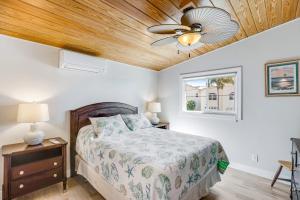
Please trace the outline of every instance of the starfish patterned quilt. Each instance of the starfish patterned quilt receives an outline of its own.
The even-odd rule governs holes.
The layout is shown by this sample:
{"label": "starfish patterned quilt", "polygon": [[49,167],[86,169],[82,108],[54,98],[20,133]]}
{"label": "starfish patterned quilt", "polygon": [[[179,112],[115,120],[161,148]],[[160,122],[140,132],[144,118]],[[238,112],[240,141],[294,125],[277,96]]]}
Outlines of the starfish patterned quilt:
{"label": "starfish patterned quilt", "polygon": [[151,128],[141,129],[134,131],[130,131],[120,134],[115,134],[108,136],[98,137],[93,134],[93,130],[90,126],[82,133],[78,135],[76,147],[78,153],[89,165],[93,166],[94,170],[104,178],[110,184],[129,199],[138,200],[151,200],[156,199],[167,200],[172,199],[177,200],[183,199],[191,187],[200,182],[202,178],[214,167],[218,167],[219,172],[223,173],[226,169],[229,163],[226,155],[221,145],[218,141],[208,138],[180,133],[163,129]]}

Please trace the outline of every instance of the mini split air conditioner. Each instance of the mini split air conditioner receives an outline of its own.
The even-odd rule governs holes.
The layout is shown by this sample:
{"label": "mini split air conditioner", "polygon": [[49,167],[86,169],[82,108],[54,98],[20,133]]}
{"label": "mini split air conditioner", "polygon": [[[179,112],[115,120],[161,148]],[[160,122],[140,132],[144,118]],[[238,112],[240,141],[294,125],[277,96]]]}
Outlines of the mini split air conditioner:
{"label": "mini split air conditioner", "polygon": [[107,61],[98,57],[91,56],[66,50],[61,50],[60,53],[59,64],[59,68],[62,69],[71,70],[82,71],[87,72],[104,74],[106,73],[107,65]]}

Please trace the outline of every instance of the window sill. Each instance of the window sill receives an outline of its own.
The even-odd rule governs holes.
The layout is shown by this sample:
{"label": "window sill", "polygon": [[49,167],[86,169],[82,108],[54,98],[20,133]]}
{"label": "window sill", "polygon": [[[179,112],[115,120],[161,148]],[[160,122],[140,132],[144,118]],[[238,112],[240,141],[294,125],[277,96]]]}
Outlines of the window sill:
{"label": "window sill", "polygon": [[196,117],[210,119],[231,120],[229,121],[239,121],[239,120],[235,113],[217,113],[213,112],[209,113],[210,112],[193,111],[182,111],[178,113],[180,114],[179,115],[183,117]]}

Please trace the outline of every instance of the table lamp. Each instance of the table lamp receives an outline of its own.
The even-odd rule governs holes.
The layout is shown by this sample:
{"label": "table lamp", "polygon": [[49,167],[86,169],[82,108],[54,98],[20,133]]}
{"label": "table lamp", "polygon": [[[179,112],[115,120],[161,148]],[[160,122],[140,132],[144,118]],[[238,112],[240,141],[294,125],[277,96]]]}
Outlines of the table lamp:
{"label": "table lamp", "polygon": [[149,103],[148,107],[148,111],[151,112],[152,112],[151,123],[154,125],[158,124],[160,121],[161,120],[157,117],[157,113],[161,112],[161,104],[158,102],[153,102]]}
{"label": "table lamp", "polygon": [[25,103],[27,104],[19,104],[18,109],[18,117],[17,121],[21,123],[31,123],[30,130],[30,131],[25,134],[24,139],[25,143],[29,145],[37,145],[42,143],[44,138],[44,132],[40,130],[37,129],[36,123],[39,122],[44,122],[49,120],[48,104],[29,103]]}

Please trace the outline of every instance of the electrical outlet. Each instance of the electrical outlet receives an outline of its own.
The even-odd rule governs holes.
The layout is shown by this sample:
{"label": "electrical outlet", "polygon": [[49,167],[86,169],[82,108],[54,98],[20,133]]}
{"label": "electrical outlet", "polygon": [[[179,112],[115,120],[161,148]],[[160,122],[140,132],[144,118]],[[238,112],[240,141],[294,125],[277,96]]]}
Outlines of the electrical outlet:
{"label": "electrical outlet", "polygon": [[251,156],[251,160],[254,162],[258,163],[259,161],[259,159],[258,154],[252,154]]}

